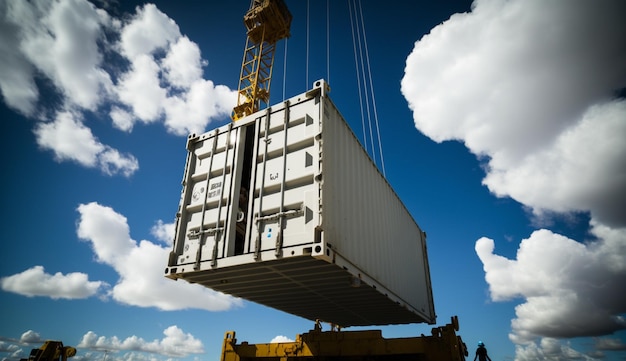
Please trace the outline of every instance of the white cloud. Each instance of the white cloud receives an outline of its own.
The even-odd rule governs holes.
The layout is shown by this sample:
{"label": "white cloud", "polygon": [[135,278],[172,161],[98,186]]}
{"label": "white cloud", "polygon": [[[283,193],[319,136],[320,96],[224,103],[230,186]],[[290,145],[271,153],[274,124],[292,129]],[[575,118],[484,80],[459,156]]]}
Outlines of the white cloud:
{"label": "white cloud", "polygon": [[166,97],[166,89],[161,87],[159,77],[159,66],[151,56],[142,54],[135,57],[132,64],[131,70],[123,75],[116,89],[118,97],[122,102],[132,108],[134,116],[146,123],[152,122],[158,120],[162,112],[162,104]]}
{"label": "white cloud", "polygon": [[58,161],[67,160],[73,160],[85,166],[92,167],[97,164],[97,155],[106,148],[94,137],[90,129],[86,127],[70,112],[58,113],[56,118],[53,122],[43,123],[39,123],[35,129],[35,133],[39,146],[53,151]]}
{"label": "white cloud", "polygon": [[228,115],[236,103],[236,93],[225,86],[220,85],[216,86],[210,81],[201,79],[194,82],[186,93],[168,97],[164,103],[166,116],[165,124],[168,130],[173,133],[179,135],[187,135],[191,133],[201,133],[206,127],[211,119],[222,116]]}
{"label": "white cloud", "polygon": [[175,234],[175,223],[165,223],[164,224],[162,220],[158,220],[156,224],[151,228],[151,234],[155,236],[159,240],[169,245],[172,245]]}
{"label": "white cloud", "polygon": [[[175,23],[152,5],[147,5],[138,10],[137,14],[122,30],[120,46],[125,54],[131,61],[131,69],[122,75],[116,89],[117,98],[132,110],[134,116],[127,116],[116,111],[114,121],[117,127],[124,130],[132,129],[134,119],[147,123],[163,120],[168,131],[177,135],[185,136],[191,133],[202,133],[212,119],[228,116],[236,102],[236,92],[225,86],[215,85],[212,81],[203,79],[202,65],[206,65],[206,61],[202,60],[199,47],[186,37],[181,35]],[[161,32],[162,36],[154,37]]]}
{"label": "white cloud", "polygon": [[626,328],[626,321],[622,316],[626,311],[626,295],[623,291],[623,286],[626,282],[626,229],[616,230],[597,225],[593,230],[595,236],[603,236],[598,240],[584,244],[546,230],[538,230],[520,243],[517,258],[513,260],[494,254],[494,241],[484,237],[476,242],[476,251],[483,264],[492,299],[498,301],[522,297],[526,301],[516,307],[516,317],[512,322],[511,340],[519,344],[527,343],[540,336],[559,338],[606,335]]}
{"label": "white cloud", "polygon": [[517,345],[515,361],[548,361],[585,360],[589,361],[598,359],[584,354],[572,348],[568,343],[563,343],[555,338],[542,338],[538,344],[533,342],[527,345]]}
{"label": "white cloud", "polygon": [[138,161],[134,156],[121,154],[118,150],[107,146],[104,151],[98,154],[98,163],[100,168],[105,174],[112,175],[120,173],[129,178],[133,173],[139,169]]}
{"label": "white cloud", "polygon": [[79,205],[78,210],[81,216],[77,231],[78,238],[89,241],[94,235],[98,237],[98,242],[92,242],[91,244],[98,261],[107,264],[112,264],[123,263],[124,256],[132,251],[136,244],[130,237],[130,230],[128,226],[126,217],[117,213],[112,209],[108,207],[104,207],[96,203],[92,203]]}
{"label": "white cloud", "polygon": [[167,55],[163,60],[163,65],[166,77],[173,86],[184,88],[189,88],[195,80],[202,79],[202,66],[207,63],[202,61],[199,47],[185,36],[179,38],[177,42],[171,45],[170,50]]}
{"label": "white cloud", "polygon": [[[178,135],[186,135],[191,132],[202,132],[214,118],[227,117],[235,104],[235,91],[202,78],[206,61],[202,59],[199,47],[182,34],[176,23],[151,3],[137,8],[135,13],[121,20],[112,17],[105,11],[85,0],[37,0],[29,2],[0,2],[0,91],[6,104],[26,116],[44,118],[49,114],[56,114],[52,123],[43,118],[35,127],[39,142],[43,148],[52,150],[58,161],[74,161],[83,166],[92,167],[98,166],[103,173],[130,175],[139,168],[136,159],[97,141],[90,128],[78,121],[94,113],[106,112],[110,116],[114,127],[125,132],[131,132],[137,120],[144,123],[164,122],[167,130]],[[105,54],[123,61],[103,64]],[[87,143],[67,143],[68,137],[75,137]],[[44,80],[45,88],[38,88],[36,80]],[[51,103],[48,99],[56,99],[56,104]],[[69,113],[75,120],[71,122]]]}
{"label": "white cloud", "polygon": [[30,297],[37,296],[46,296],[55,299],[81,299],[90,297],[98,293],[102,288],[106,287],[106,283],[99,281],[89,281],[88,275],[78,272],[69,273],[65,275],[59,272],[53,275],[44,272],[44,266],[34,266],[20,273],[5,277],[0,280],[0,285],[4,291],[15,293]]}
{"label": "white cloud", "polygon": [[[163,276],[163,268],[168,256],[170,249],[145,240],[137,242],[130,238],[130,231],[126,218],[112,209],[93,202],[79,205],[78,210],[80,217],[77,227],[77,236],[90,244],[98,262],[111,266],[120,275],[117,283],[111,288],[109,284],[101,281],[90,281],[87,274],[77,272],[65,274],[58,272],[53,275],[46,273],[43,266],[35,266],[20,273],[0,278],[0,286],[4,291],[16,293],[27,296],[43,296],[55,299],[78,299],[91,297],[104,292],[109,296],[121,303],[142,307],[154,307],[164,310],[177,310],[193,308],[215,311],[221,311],[242,305],[241,300],[197,285],[169,280]],[[169,328],[160,348],[166,347],[166,355],[174,355],[194,340],[175,328]],[[170,244],[173,237],[173,224],[165,224],[160,220],[152,229],[152,233],[158,238]]]}
{"label": "white cloud", "polygon": [[138,161],[131,155],[122,155],[116,150],[102,144],[95,138],[90,129],[81,122],[78,115],[67,111],[58,113],[54,121],[45,123],[41,122],[36,125],[34,132],[39,146],[52,151],[58,161],[71,160],[87,167],[94,167],[99,166],[101,170],[107,174],[114,174],[121,173],[127,176],[132,175],[138,168]]}
{"label": "white cloud", "polygon": [[32,64],[55,84],[69,102],[90,110],[95,110],[101,99],[99,95],[101,90],[109,88],[112,84],[109,75],[99,67],[102,57],[96,42],[100,38],[103,24],[107,22],[107,14],[98,10],[89,2],[77,0],[67,0],[65,1],[53,1],[48,4],[40,3],[20,2],[13,4],[12,21],[18,23],[23,20],[17,15],[29,13],[27,19],[33,23],[21,25],[20,49],[22,53]]}
{"label": "white cloud", "polygon": [[[486,237],[476,241],[476,251],[482,261],[492,300],[522,299],[512,323],[511,339],[521,345],[517,351],[519,361],[534,353],[548,360],[547,352],[561,353],[555,360],[572,356],[568,347],[556,349],[550,339],[609,334],[626,327],[623,317],[626,301],[622,288],[626,281],[626,220],[623,206],[626,202],[626,143],[622,140],[626,130],[626,100],[613,98],[616,91],[626,88],[626,31],[621,14],[626,13],[626,3],[618,0],[558,2],[479,0],[473,3],[472,12],[454,15],[418,41],[406,61],[405,75],[401,84],[402,91],[412,111],[416,128],[435,141],[459,140],[485,162],[486,177],[482,182],[497,196],[513,198],[532,210],[538,218],[550,213],[588,212],[591,216],[590,230],[595,239],[585,243],[545,230],[538,230],[520,243],[516,260],[494,254],[494,241]],[[545,337],[538,347],[533,341]]]}
{"label": "white cloud", "polygon": [[286,343],[293,342],[295,341],[286,336],[280,335],[278,335],[271,340],[270,343]]}
{"label": "white cloud", "polygon": [[38,343],[42,341],[44,341],[43,340],[40,335],[40,334],[32,330],[30,330],[23,333],[20,338],[20,342],[28,344],[29,343]]}
{"label": "white cloud", "polygon": [[560,212],[577,211],[590,211],[595,219],[617,227],[626,225],[623,208],[626,203],[626,162],[623,161],[626,156],[626,143],[623,138],[626,133],[626,99],[590,106],[577,124],[572,126],[557,137],[553,145],[529,154],[517,163],[498,168],[492,168],[483,182],[495,193],[502,196],[510,196],[524,204],[532,206],[538,216],[545,210]]}
{"label": "white cloud", "polygon": [[1,341],[0,342],[0,352],[3,352],[14,353],[21,350],[20,349],[19,346],[7,342]]}
{"label": "white cloud", "polygon": [[613,226],[626,225],[626,219],[618,206],[626,203],[626,167],[622,161],[626,156],[626,148],[621,140],[626,112],[625,102],[609,101],[615,91],[626,86],[626,32],[621,14],[626,13],[626,4],[620,0],[593,2],[580,1],[546,4],[540,1],[496,1],[475,1],[472,13],[456,14],[418,41],[407,59],[402,91],[413,112],[416,127],[435,141],[460,140],[474,153],[488,158],[488,174],[484,182],[497,195],[510,196],[536,210],[571,211],[591,211],[594,218]]}
{"label": "white cloud", "polygon": [[170,249],[145,240],[138,242],[130,238],[130,233],[126,218],[108,207],[93,202],[88,204],[81,204],[78,208],[80,215],[77,232],[80,238],[90,243],[99,262],[111,266],[119,275],[119,280],[111,290],[111,294],[114,299],[121,303],[143,307],[156,307],[163,310],[176,310],[194,308],[215,311],[227,310],[232,307],[242,305],[240,300],[200,286],[183,282],[172,281],[164,277],[163,271]]}
{"label": "white cloud", "polygon": [[616,338],[596,338],[595,348],[599,350],[616,351],[626,351],[626,344],[623,340]]}
{"label": "white cloud", "polygon": [[118,351],[136,351],[154,353],[178,358],[188,356],[192,354],[199,354],[204,353],[204,348],[202,342],[190,334],[184,332],[176,326],[171,326],[163,331],[164,337],[159,340],[147,341],[140,337],[136,336],[130,336],[121,341],[116,335],[109,338],[103,336],[99,336],[91,331],[87,332],[82,338],[77,347],[99,350]]}
{"label": "white cloud", "polygon": [[4,1],[0,3],[0,55],[0,90],[4,99],[8,106],[13,108],[25,115],[29,116],[33,115],[35,108],[34,104],[39,96],[38,90],[33,78],[35,69],[27,60],[19,49],[19,35],[20,27],[12,20],[16,15],[16,8],[19,8],[21,2],[8,2]]}
{"label": "white cloud", "polygon": [[126,57],[132,60],[139,56],[151,54],[156,50],[165,48],[181,36],[180,31],[175,22],[162,12],[153,4],[147,4],[142,7],[137,7],[137,12],[133,19],[124,26],[121,33],[121,40],[120,44],[122,52]]}
{"label": "white cloud", "polygon": [[134,118],[132,114],[125,110],[117,106],[113,106],[109,114],[114,126],[120,130],[127,132],[131,132],[134,124]]}
{"label": "white cloud", "polygon": [[7,355],[6,360],[16,360],[24,358],[27,356],[22,349],[18,349],[18,350],[12,352],[11,354]]}

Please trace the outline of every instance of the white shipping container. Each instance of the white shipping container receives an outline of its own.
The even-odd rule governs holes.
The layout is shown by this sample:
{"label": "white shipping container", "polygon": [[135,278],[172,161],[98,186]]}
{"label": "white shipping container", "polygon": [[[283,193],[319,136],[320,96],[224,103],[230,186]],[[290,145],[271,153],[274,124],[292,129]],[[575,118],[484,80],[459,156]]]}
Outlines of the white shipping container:
{"label": "white shipping container", "polygon": [[200,135],[190,135],[187,143],[188,153],[176,226],[176,233],[165,276],[174,279],[182,279],[312,320],[320,320],[342,326],[435,323],[435,316],[426,246],[425,235],[372,161],[328,96],[328,85],[320,79],[312,90],[238,121]]}

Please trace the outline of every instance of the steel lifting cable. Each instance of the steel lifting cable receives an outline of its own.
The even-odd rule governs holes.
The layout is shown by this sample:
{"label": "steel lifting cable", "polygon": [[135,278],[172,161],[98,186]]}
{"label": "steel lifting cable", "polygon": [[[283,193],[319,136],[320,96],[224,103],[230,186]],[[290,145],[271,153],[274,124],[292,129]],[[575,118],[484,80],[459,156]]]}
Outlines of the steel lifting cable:
{"label": "steel lifting cable", "polygon": [[370,90],[372,102],[372,106],[374,114],[374,118],[376,130],[376,135],[378,142],[379,152],[381,163],[381,167],[383,175],[386,175],[384,161],[380,132],[377,109],[376,105],[374,88],[372,78],[368,46],[365,29],[364,19],[362,11],[361,3],[359,0],[359,9],[361,17],[362,26],[363,32],[363,40],[365,51],[365,55],[367,66],[368,75],[370,86]]}
{"label": "steel lifting cable", "polygon": [[368,88],[367,79],[367,75],[365,71],[364,58],[363,43],[364,41],[361,37],[361,33],[364,32],[363,22],[359,15],[357,8],[357,2],[360,8],[360,1],[354,0],[355,21],[356,25],[357,33],[357,37],[359,52],[359,61],[361,69],[362,82],[364,98],[365,107],[367,115],[367,120],[371,146],[372,157],[376,162],[376,157],[372,127],[369,96],[367,89]]}
{"label": "steel lifting cable", "polygon": [[362,127],[363,131],[363,144],[367,153],[367,139],[365,123],[365,119],[363,111],[363,97],[361,89],[361,78],[358,63],[357,43],[356,39],[355,28],[353,17],[352,4],[352,0],[348,0],[351,28],[353,43],[353,48],[355,64],[355,67],[357,75],[357,86],[360,106]]}
{"label": "steel lifting cable", "polygon": [[305,75],[306,79],[305,90],[308,90],[309,84],[309,58],[310,38],[310,30],[309,32],[310,25],[309,16],[310,18],[310,13],[309,0],[307,0],[306,7],[306,70]]}
{"label": "steel lifting cable", "polygon": [[326,58],[327,66],[327,74],[326,79],[329,85],[330,83],[331,85],[330,76],[330,0],[327,0],[326,17],[326,50],[327,60]]}
{"label": "steel lifting cable", "polygon": [[284,43],[284,50],[283,71],[283,91],[282,98],[283,102],[285,101],[286,97],[286,92],[287,64],[287,56],[288,42],[288,38],[285,38]]}
{"label": "steel lifting cable", "polygon": [[[330,85],[330,0],[327,0],[326,11],[326,80]],[[309,90],[309,75],[310,41],[310,11],[309,0],[307,0],[306,11],[307,15],[306,16],[307,21],[306,22],[306,68],[305,72],[306,76],[306,85],[305,90]]]}
{"label": "steel lifting cable", "polygon": [[[357,75],[357,83],[361,112],[364,142],[365,148],[367,152],[367,134],[365,122],[364,106],[367,113],[369,133],[370,133],[371,155],[375,163],[376,161],[376,148],[374,144],[374,134],[372,128],[372,122],[370,108],[370,93],[371,95],[371,106],[373,110],[375,121],[376,134],[381,164],[381,172],[385,175],[384,161],[375,99],[369,57],[369,53],[365,31],[365,24],[360,0],[349,0],[349,8],[353,41],[353,45],[355,60],[355,64]],[[367,65],[367,72],[364,62],[364,58]]]}

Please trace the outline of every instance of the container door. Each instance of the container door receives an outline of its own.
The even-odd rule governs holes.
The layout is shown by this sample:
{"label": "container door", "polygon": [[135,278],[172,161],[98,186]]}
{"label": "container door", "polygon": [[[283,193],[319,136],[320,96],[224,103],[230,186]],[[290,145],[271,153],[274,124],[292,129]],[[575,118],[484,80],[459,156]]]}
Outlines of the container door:
{"label": "container door", "polygon": [[188,140],[188,155],[176,228],[174,252],[170,259],[170,265],[193,265],[193,269],[200,269],[203,262],[208,262],[214,267],[219,259],[225,257],[229,251],[234,249],[234,242],[238,209],[239,188],[237,181],[241,172],[241,151],[238,146],[245,139],[245,133],[230,125]]}
{"label": "container door", "polygon": [[274,250],[274,257],[290,256],[288,248],[315,243],[315,230],[319,223],[319,182],[314,178],[319,171],[319,146],[315,136],[318,132],[318,107],[312,99],[292,106],[287,105],[283,108],[271,113],[268,121],[267,116],[260,118],[256,161],[253,165],[254,187],[249,251],[258,259],[261,252]]}

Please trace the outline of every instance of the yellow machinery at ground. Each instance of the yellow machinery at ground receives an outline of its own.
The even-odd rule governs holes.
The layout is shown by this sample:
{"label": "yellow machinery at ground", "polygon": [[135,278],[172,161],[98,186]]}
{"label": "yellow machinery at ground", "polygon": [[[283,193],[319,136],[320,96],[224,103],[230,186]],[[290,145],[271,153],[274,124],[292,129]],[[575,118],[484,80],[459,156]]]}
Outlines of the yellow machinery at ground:
{"label": "yellow machinery at ground", "polygon": [[226,333],[222,348],[221,361],[285,361],[289,360],[324,361],[336,360],[355,361],[386,361],[390,360],[399,361],[409,360],[416,361],[463,361],[468,354],[466,346],[456,332],[459,328],[458,320],[455,315],[450,324],[432,329],[432,334],[428,336],[388,339],[383,338],[380,330],[354,331],[328,331],[322,332],[320,326],[316,325],[315,329],[301,335],[297,335],[295,342],[287,342],[263,344],[249,344],[245,342],[238,344],[233,331]]}
{"label": "yellow machinery at ground", "polygon": [[238,97],[237,106],[233,109],[232,119],[236,121],[259,110],[261,102],[268,104],[269,100],[272,71],[276,44],[279,40],[289,37],[292,16],[283,0],[251,0],[250,8],[244,17],[244,23],[247,29],[247,39],[242,64],[238,89]]}
{"label": "yellow machinery at ground", "polygon": [[76,348],[69,346],[64,346],[61,341],[55,341],[49,340],[44,342],[42,346],[38,348],[32,349],[30,354],[27,359],[22,359],[19,361],[67,361],[67,359],[76,355]]}

